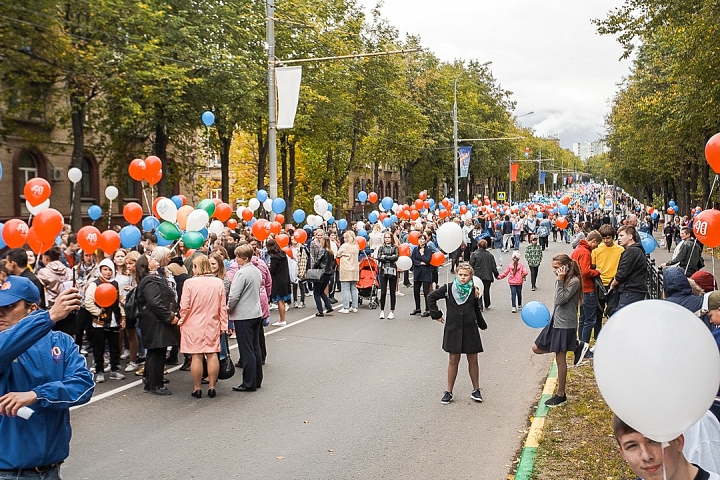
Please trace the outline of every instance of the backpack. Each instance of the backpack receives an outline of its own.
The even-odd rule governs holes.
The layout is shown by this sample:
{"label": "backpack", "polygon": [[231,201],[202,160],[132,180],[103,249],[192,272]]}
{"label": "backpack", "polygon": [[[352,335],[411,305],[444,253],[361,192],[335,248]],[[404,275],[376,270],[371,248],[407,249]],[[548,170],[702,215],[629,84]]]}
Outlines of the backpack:
{"label": "backpack", "polygon": [[144,309],[139,305],[139,301],[137,295],[137,287],[134,287],[126,293],[124,308],[125,312],[126,320],[137,320]]}

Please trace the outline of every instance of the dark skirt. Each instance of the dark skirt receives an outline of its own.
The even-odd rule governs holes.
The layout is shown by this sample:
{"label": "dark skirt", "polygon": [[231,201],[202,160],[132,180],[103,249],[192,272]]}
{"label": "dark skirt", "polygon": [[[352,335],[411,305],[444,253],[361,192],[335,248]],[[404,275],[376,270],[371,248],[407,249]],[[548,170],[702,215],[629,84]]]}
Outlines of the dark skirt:
{"label": "dark skirt", "polygon": [[[483,348],[476,318],[471,306],[469,312],[459,317],[448,314],[445,320],[444,334],[442,349],[449,353],[455,353],[470,354],[483,352]],[[472,299],[465,303],[471,304]]]}
{"label": "dark skirt", "polygon": [[540,350],[553,353],[573,351],[577,345],[577,330],[573,328],[554,328],[552,320],[541,332],[536,339],[535,344]]}

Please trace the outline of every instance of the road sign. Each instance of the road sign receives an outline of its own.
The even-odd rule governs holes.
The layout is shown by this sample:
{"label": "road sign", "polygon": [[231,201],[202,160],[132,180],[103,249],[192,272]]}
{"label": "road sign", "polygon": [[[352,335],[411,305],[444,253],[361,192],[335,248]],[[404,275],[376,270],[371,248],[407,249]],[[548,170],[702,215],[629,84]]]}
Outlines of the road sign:
{"label": "road sign", "polygon": [[496,200],[499,201],[505,201],[506,199],[506,192],[504,191],[500,191],[502,192],[497,192],[496,196]]}

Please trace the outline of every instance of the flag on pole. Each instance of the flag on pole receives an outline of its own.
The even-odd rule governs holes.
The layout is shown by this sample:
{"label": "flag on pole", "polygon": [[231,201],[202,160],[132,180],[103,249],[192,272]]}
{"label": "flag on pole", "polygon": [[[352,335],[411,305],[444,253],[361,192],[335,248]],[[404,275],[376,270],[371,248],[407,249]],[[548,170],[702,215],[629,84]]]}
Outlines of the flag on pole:
{"label": "flag on pole", "polygon": [[573,181],[573,176],[569,176],[568,179],[568,184],[571,185],[572,185]]}
{"label": "flag on pole", "polygon": [[519,167],[519,163],[511,163],[510,168],[510,181],[513,182],[517,180],[517,176]]}
{"label": "flag on pole", "polygon": [[470,160],[470,156],[472,147],[458,147],[459,159],[460,178],[464,178],[468,176]]}
{"label": "flag on pole", "polygon": [[291,67],[279,67],[275,69],[278,103],[278,109],[277,128],[281,129],[293,127],[299,99],[299,94],[302,72],[302,67],[297,66]]}
{"label": "flag on pole", "polygon": [[542,171],[540,174],[539,179],[541,184],[545,184],[546,174],[548,172]]}
{"label": "flag on pole", "polygon": [[556,184],[557,183],[558,175],[557,173],[553,173],[553,184]]}

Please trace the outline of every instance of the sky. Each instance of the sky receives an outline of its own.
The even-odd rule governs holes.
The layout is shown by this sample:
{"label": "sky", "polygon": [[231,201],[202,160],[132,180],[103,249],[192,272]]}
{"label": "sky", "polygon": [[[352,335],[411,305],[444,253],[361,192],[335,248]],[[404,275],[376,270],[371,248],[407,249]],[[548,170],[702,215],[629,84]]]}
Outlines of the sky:
{"label": "sky", "polygon": [[[605,19],[608,13],[624,4],[622,0],[461,0],[385,0],[380,11],[401,34],[419,35],[423,46],[445,61],[476,59],[481,62],[493,61],[489,68],[502,88],[513,92],[519,124],[534,129],[536,135],[558,137],[563,148],[571,148],[573,143],[599,139],[605,134],[604,119],[610,108],[610,102],[631,65],[630,60],[620,60],[622,49],[614,36],[599,36],[591,19]],[[377,0],[358,0],[368,13]]]}

